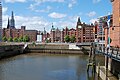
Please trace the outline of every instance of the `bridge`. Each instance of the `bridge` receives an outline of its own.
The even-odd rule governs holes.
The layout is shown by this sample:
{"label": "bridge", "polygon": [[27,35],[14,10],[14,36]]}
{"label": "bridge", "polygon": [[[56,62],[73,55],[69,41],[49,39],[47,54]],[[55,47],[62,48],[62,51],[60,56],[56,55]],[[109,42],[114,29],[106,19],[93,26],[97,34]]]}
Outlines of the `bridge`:
{"label": "bridge", "polygon": [[76,46],[80,46],[78,47],[85,46],[89,46],[92,45],[90,44],[94,42],[81,42],[83,43],[76,43]]}
{"label": "bridge", "polygon": [[104,49],[105,51],[100,50],[96,50],[96,52],[104,55],[115,60],[120,62],[120,53],[119,48],[111,48],[109,53],[108,51]]}
{"label": "bridge", "polygon": [[[102,54],[109,57],[110,58],[111,58],[120,62],[120,52],[119,48],[112,47],[110,48],[110,52],[107,51],[105,47],[104,47],[103,51],[101,50],[100,49],[101,46],[97,46],[96,51],[97,55],[98,53],[101,54]],[[76,46],[81,47],[88,46],[92,46],[90,45],[94,42],[85,42],[81,43],[76,43]]]}
{"label": "bridge", "polygon": [[[100,75],[103,77],[104,76],[106,76],[106,78],[104,77],[105,78],[102,80],[108,80],[108,77],[109,77],[108,73],[109,71],[113,73],[117,78],[120,78],[120,49],[117,47],[111,47],[109,51],[109,49],[104,47],[103,51],[102,52],[101,46],[96,46],[98,45],[93,43],[91,46],[91,51],[90,49],[89,57],[88,70],[86,71],[89,71],[89,66],[94,66],[93,71],[95,71],[96,62],[95,61],[95,54],[101,54],[105,56],[105,66],[104,67],[106,72],[103,74],[105,75]],[[104,71],[105,70],[101,69],[101,72],[103,70],[104,73]],[[113,80],[114,79],[109,79],[109,80]],[[97,71],[98,70],[101,68],[98,69],[97,67]],[[99,70],[98,73],[100,72]]]}

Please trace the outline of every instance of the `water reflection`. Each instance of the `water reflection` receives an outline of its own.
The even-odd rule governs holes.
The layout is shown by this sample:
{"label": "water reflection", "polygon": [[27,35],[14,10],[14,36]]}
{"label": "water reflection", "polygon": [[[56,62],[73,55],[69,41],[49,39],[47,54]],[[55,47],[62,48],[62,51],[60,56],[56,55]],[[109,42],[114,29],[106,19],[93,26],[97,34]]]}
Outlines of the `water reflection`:
{"label": "water reflection", "polygon": [[[25,55],[21,55],[11,58],[0,61],[0,80],[93,80],[90,78],[88,78],[86,69],[87,61],[88,56],[72,55],[48,55],[32,54],[27,54]],[[91,73],[90,74],[91,76]]]}

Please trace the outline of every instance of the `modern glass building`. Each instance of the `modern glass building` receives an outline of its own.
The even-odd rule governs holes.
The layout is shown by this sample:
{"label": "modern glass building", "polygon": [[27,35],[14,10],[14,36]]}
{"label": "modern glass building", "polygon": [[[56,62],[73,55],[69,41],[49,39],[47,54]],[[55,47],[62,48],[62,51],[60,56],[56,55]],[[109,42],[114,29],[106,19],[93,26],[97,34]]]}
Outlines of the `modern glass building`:
{"label": "modern glass building", "polygon": [[0,0],[0,41],[2,41],[2,4]]}

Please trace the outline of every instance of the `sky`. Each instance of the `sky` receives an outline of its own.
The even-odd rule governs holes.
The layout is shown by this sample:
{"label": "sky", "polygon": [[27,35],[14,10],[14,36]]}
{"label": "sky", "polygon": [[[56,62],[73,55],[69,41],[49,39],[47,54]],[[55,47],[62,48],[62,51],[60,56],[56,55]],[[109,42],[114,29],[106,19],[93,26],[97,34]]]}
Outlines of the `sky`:
{"label": "sky", "polygon": [[55,28],[63,29],[67,26],[69,28],[75,28],[77,23],[77,18],[80,17],[81,21],[81,22],[85,22],[87,24],[95,23],[93,22],[99,18],[99,17],[107,15],[108,13],[112,13],[112,2],[111,4],[110,0],[2,0],[3,12],[3,28],[5,28],[7,27],[7,23],[8,17],[10,18],[12,10],[14,12],[15,20],[16,29],[17,28],[21,28],[21,26],[26,26],[26,29],[32,30],[31,29],[35,30],[42,31],[44,30],[44,26],[47,31],[51,31],[50,30],[52,26],[52,22]]}

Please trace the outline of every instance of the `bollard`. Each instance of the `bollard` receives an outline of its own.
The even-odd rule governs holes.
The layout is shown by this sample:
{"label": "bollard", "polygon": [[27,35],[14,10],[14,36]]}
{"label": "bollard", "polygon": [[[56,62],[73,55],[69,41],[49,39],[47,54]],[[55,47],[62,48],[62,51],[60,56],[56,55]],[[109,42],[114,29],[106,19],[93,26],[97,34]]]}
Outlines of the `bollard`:
{"label": "bollard", "polygon": [[98,78],[99,80],[100,72],[100,64],[98,62]]}

